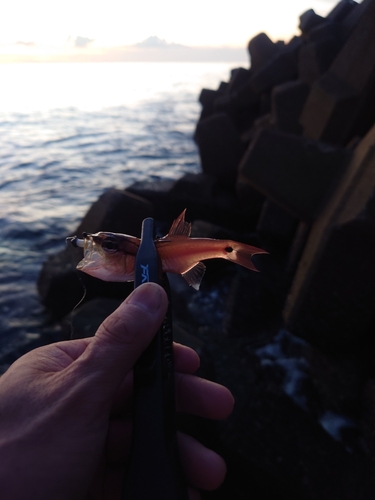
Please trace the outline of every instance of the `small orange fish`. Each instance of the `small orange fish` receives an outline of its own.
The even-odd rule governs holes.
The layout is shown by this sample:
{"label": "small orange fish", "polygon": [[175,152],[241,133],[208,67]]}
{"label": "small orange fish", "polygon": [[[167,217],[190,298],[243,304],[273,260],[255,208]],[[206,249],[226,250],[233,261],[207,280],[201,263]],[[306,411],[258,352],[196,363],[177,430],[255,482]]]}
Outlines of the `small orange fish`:
{"label": "small orange fish", "polygon": [[[234,262],[251,270],[258,271],[250,258],[256,254],[266,254],[267,252],[259,248],[235,241],[204,238],[190,238],[191,224],[185,221],[186,208],[173,223],[168,234],[155,240],[155,245],[162,264],[163,271],[182,275],[188,284],[198,290],[205,271],[205,265],[200,261],[205,259],[222,258]],[[136,237],[123,234],[107,232],[99,232],[95,234],[84,234],[84,240],[75,237],[69,239],[73,244],[84,248],[84,259],[77,264],[77,269],[105,281],[121,282],[134,280],[135,259],[141,240]]]}

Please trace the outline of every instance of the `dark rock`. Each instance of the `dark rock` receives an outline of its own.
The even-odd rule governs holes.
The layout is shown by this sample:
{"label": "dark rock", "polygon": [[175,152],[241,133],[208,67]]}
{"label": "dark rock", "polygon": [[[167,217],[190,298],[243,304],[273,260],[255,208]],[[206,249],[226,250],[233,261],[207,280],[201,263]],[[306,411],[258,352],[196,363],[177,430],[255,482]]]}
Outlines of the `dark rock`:
{"label": "dark rock", "polygon": [[261,193],[249,182],[245,176],[239,175],[236,188],[237,190],[237,194],[241,204],[243,212],[250,215],[255,215],[259,217],[263,204],[265,200],[265,196]]}
{"label": "dark rock", "polygon": [[271,119],[271,123],[277,127],[281,131],[297,134],[302,134],[302,128],[298,121],[309,92],[310,86],[306,83],[299,81],[293,81],[274,87],[272,92]]}
{"label": "dark rock", "polygon": [[217,99],[223,94],[215,90],[206,89],[202,89],[199,97],[199,101],[202,106],[201,117],[199,118],[203,119],[211,116],[214,110],[214,104]]}
{"label": "dark rock", "polygon": [[258,222],[256,230],[263,239],[267,241],[268,247],[271,251],[271,253],[276,253],[277,256],[283,256],[288,250],[292,242],[296,229],[298,220],[286,212],[278,205],[267,199],[264,203]]}
{"label": "dark rock", "polygon": [[255,75],[250,82],[252,90],[256,93],[261,93],[269,90],[276,85],[292,80],[297,77],[298,69],[298,52],[304,42],[300,39],[297,38],[289,43],[283,50],[279,52],[265,65]]}
{"label": "dark rock", "polygon": [[302,14],[300,17],[300,21],[299,28],[304,35],[308,34],[310,30],[323,23],[326,22],[325,18],[321,17],[322,16],[317,15],[313,9],[310,9]]}
{"label": "dark rock", "polygon": [[[215,175],[205,174],[187,174],[177,181],[173,187],[171,194],[175,199],[180,201],[181,205],[186,205],[186,203],[190,203],[189,212],[192,212],[192,219],[200,218],[210,206],[217,208],[216,198],[222,191]],[[234,201],[234,198],[230,197],[231,201],[230,203]],[[199,207],[200,204],[200,208],[193,208],[195,207]]]}
{"label": "dark rock", "polygon": [[344,37],[342,31],[341,25],[335,22],[326,22],[317,26],[310,31],[307,38],[308,42],[319,42],[323,40],[332,38],[336,40],[338,44],[342,44],[344,41]]}
{"label": "dark rock", "polygon": [[229,86],[228,82],[221,81],[218,88],[218,92],[221,94],[224,94],[228,92],[228,88]]}
{"label": "dark rock", "polygon": [[[276,492],[255,481],[253,488],[248,485],[247,496],[234,498],[248,498],[249,494],[255,499],[272,500],[285,497],[284,492],[291,493],[287,498],[310,500],[351,500],[355,498],[370,500],[373,496],[374,486],[371,462],[361,450],[358,438],[348,438],[347,430],[355,428],[356,409],[360,398],[358,382],[352,366],[338,363],[326,358],[307,343],[301,342],[287,331],[281,331],[273,338],[262,336],[222,339],[215,331],[200,331],[205,347],[202,353],[202,365],[208,360],[215,372],[215,380],[227,386],[233,392],[236,403],[233,414],[219,426],[220,450],[227,457],[237,456],[236,464],[242,464],[241,482],[256,472],[263,478],[268,477],[271,484],[276,483],[280,489]],[[229,458],[228,478],[223,488],[227,491],[237,491],[232,482],[231,462]]]}
{"label": "dark rock", "polygon": [[248,49],[250,57],[251,65],[251,69],[254,75],[261,69],[281,50],[284,45],[283,42],[274,43],[265,33],[260,33],[250,40],[248,44]]}
{"label": "dark rock", "polygon": [[252,260],[260,272],[258,273],[242,268],[237,268],[228,293],[223,329],[225,334],[231,337],[251,336],[260,332],[273,332],[282,325],[281,314],[286,292],[283,288],[283,277],[282,270],[278,264],[273,261],[271,256],[254,256]]}
{"label": "dark rock", "polygon": [[81,300],[84,294],[84,287],[81,282],[76,266],[83,254],[78,249],[74,249],[72,255],[65,250],[55,255],[49,256],[44,263],[38,279],[37,286],[41,302],[55,317],[62,317],[69,313]]}
{"label": "dark rock", "polygon": [[[235,104],[234,99],[232,95],[226,94],[228,95],[223,95],[217,99],[215,101],[214,107],[214,111],[216,114],[219,113],[225,113],[229,116],[231,117],[234,113],[233,113],[235,109]],[[196,131],[194,135],[194,139],[196,142]]]}
{"label": "dark rock", "polygon": [[255,138],[240,164],[237,187],[241,192],[243,185],[250,184],[255,189],[278,204],[295,217],[304,220],[314,220],[323,206],[324,202],[344,171],[348,161],[349,153],[345,150],[277,131],[264,129]]}
{"label": "dark rock", "polygon": [[344,20],[350,13],[353,9],[353,8],[359,4],[353,0],[341,0],[341,1],[337,3],[330,13],[327,15],[326,19],[327,19],[331,21],[340,22]]}
{"label": "dark rock", "polygon": [[[195,238],[198,237],[202,238],[225,239],[240,241],[253,245],[258,246],[260,245],[258,235],[248,231],[244,232],[247,228],[243,224],[236,229],[234,226],[230,227],[226,227],[203,220],[197,219],[192,224],[191,233],[191,237]],[[256,241],[253,239],[256,238]]]}
{"label": "dark rock", "polygon": [[128,234],[140,237],[141,229],[141,223],[144,218],[153,216],[153,205],[147,200],[127,191],[123,191],[115,189],[109,189],[102,194],[96,202],[94,202],[78,227],[76,234],[81,235],[82,231],[93,233],[100,231],[108,231]]}
{"label": "dark rock", "polygon": [[301,115],[300,122],[303,128],[303,132],[306,137],[336,144],[345,144],[349,137],[353,117],[356,113],[355,111],[358,104],[358,97],[351,87],[346,85],[328,72],[313,84],[311,91]]}
{"label": "dark rock", "polygon": [[[304,250],[311,227],[310,223],[303,221],[299,221],[297,225],[293,240],[289,248],[285,270],[286,274],[292,279],[296,271],[297,266]],[[291,282],[289,282],[290,287]]]}
{"label": "dark rock", "polygon": [[306,338],[328,352],[357,351],[364,348],[372,337],[375,301],[375,269],[373,256],[375,249],[375,214],[373,210],[374,203],[375,183],[373,174],[375,166],[375,126],[357,147],[345,174],[342,178],[329,203],[313,225],[286,304],[284,315],[288,326],[293,332]]}
{"label": "dark rock", "polygon": [[333,76],[327,73],[313,84],[310,95],[301,116],[301,125],[303,128],[305,136],[311,138],[328,142],[343,144],[349,135],[347,130],[346,119],[349,116],[353,116],[354,108],[358,104],[357,97],[351,87],[345,86]]}
{"label": "dark rock", "polygon": [[245,227],[250,231],[254,228],[259,212],[249,214],[243,213],[241,204],[233,192],[222,187],[214,175],[202,174],[187,174],[178,180],[169,182],[160,181],[160,189],[158,189],[159,183],[139,182],[128,188],[128,190],[151,201],[155,207],[154,213],[157,220],[165,222],[165,231],[167,232],[173,220],[186,208],[187,212],[187,220],[204,219],[213,223],[225,226],[236,230]]}
{"label": "dark rock", "polygon": [[240,88],[244,86],[250,79],[252,74],[252,71],[240,67],[231,71],[231,77],[229,82],[227,91],[230,94],[236,91]]}
{"label": "dark rock", "polygon": [[375,60],[373,56],[375,52],[375,34],[373,23],[375,16],[375,2],[366,2],[366,6],[355,28],[326,73],[314,83],[301,116],[301,123],[306,137],[317,139],[338,144],[346,144],[350,138],[356,135],[363,135],[368,127],[374,122],[375,116],[374,108],[375,80]]}
{"label": "dark rock", "polygon": [[[255,137],[259,134],[261,130],[274,128],[274,124],[271,121],[271,113],[266,113],[266,114],[259,116],[254,122],[252,127],[249,132],[251,134],[249,144],[251,144]],[[242,141],[245,134],[241,135]]]}
{"label": "dark rock", "polygon": [[94,336],[98,328],[103,321],[118,308],[122,301],[121,299],[113,299],[101,297],[89,301],[71,314],[71,339],[90,337]]}
{"label": "dark rock", "polygon": [[256,119],[254,123],[254,127],[256,126],[259,121],[259,120],[263,121],[267,118],[270,119],[271,107],[271,96],[270,92],[264,92],[260,95],[259,110],[259,117]]}
{"label": "dark rock", "polygon": [[[222,97],[215,101],[215,109],[228,115],[239,132],[241,134],[250,128],[257,117],[261,114],[269,113],[270,107],[270,100],[269,95],[273,86],[280,84],[293,79],[297,76],[297,66],[298,52],[303,42],[299,37],[295,37],[286,46],[277,44],[278,48],[276,51],[271,51],[273,55],[270,59],[261,64],[257,71],[251,70],[251,77],[230,94]],[[259,37],[259,43],[268,46],[267,36],[262,34]]]}
{"label": "dark rock", "polygon": [[301,81],[311,84],[327,71],[340,49],[340,43],[335,37],[327,37],[320,40],[308,43],[303,47],[301,49],[299,55],[299,67],[298,74]]}
{"label": "dark rock", "polygon": [[221,82],[217,90],[206,89],[202,89],[199,97],[199,101],[202,106],[202,110],[201,114],[200,119],[201,120],[208,117],[212,115],[215,109],[215,102],[223,96],[227,94],[229,86],[227,82]]}
{"label": "dark rock", "polygon": [[[325,243],[324,253],[315,269],[315,276],[309,285],[309,290],[307,294],[299,297],[300,304],[293,320],[288,322],[291,329],[296,333],[306,338],[327,352],[337,352],[358,349],[365,341],[373,322],[375,299],[375,270],[372,264],[375,247],[375,223],[357,220],[343,225],[339,228],[332,229],[329,238]],[[363,245],[357,245],[360,240]]]}
{"label": "dark rock", "polygon": [[191,217],[190,220],[203,219],[236,230],[245,227],[250,231],[255,227],[255,223],[258,214],[254,213],[249,215],[243,213],[239,201],[233,192],[223,189],[214,176],[203,174],[188,174],[177,181],[170,195],[181,205],[188,208],[188,218]]}
{"label": "dark rock", "polygon": [[368,16],[367,11],[371,6],[372,0],[363,0],[359,3],[355,2],[351,9],[348,9],[348,11],[343,17],[340,24],[341,24],[343,31],[346,35],[346,36],[350,34],[357,25],[363,16]]}
{"label": "dark rock", "polygon": [[217,98],[218,94],[218,90],[214,90],[203,88],[199,96],[199,101],[203,108],[207,108],[212,106],[213,105],[213,101]]}
{"label": "dark rock", "polygon": [[203,172],[207,174],[215,175],[221,184],[226,187],[234,186],[237,174],[237,168],[240,160],[245,150],[245,146],[241,141],[239,136],[230,118],[225,113],[220,113],[199,122],[195,134],[195,139],[198,144]]}
{"label": "dark rock", "polygon": [[255,119],[258,117],[260,109],[260,96],[252,91],[251,86],[244,84],[239,90],[219,98],[215,102],[215,113],[225,113],[231,120],[239,135],[243,134],[243,131],[251,127]]}
{"label": "dark rock", "polygon": [[245,108],[249,110],[256,109],[259,102],[259,93],[254,87],[252,83],[252,78],[250,81],[243,85],[231,98],[232,107],[237,108]]}
{"label": "dark rock", "polygon": [[146,180],[137,182],[127,188],[127,191],[135,195],[145,199],[152,203],[154,208],[154,217],[158,220],[165,220],[170,222],[174,219],[176,215],[182,211],[181,206],[180,202],[176,207],[176,201],[171,195],[172,190],[177,180],[165,179],[160,179],[157,181],[150,181]]}
{"label": "dark rock", "polygon": [[363,398],[362,402],[363,408],[363,412],[361,424],[361,428],[363,435],[366,448],[368,454],[375,464],[375,425],[374,427],[375,419],[375,380],[372,378],[367,381],[363,393]]}

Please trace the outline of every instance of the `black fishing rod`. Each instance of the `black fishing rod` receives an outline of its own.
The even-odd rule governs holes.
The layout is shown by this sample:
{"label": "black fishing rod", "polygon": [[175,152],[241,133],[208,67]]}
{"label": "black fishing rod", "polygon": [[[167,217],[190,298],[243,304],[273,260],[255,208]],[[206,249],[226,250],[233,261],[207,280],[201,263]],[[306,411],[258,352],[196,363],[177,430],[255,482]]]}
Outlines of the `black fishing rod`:
{"label": "black fishing rod", "polygon": [[[133,432],[129,466],[125,474],[122,492],[122,500],[187,500],[187,487],[182,472],[177,448],[176,431],[173,352],[173,336],[170,300],[168,311],[161,327],[134,367],[134,399]],[[137,287],[146,282],[155,282],[169,289],[167,278],[161,271],[161,265],[154,242],[154,219],[148,218],[143,221],[141,243],[136,257],[134,286]]]}

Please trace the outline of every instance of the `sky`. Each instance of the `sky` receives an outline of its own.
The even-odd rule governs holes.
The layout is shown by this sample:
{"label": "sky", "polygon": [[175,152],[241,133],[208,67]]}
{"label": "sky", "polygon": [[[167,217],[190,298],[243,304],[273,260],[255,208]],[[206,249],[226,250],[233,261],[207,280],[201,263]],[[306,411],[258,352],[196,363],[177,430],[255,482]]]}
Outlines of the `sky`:
{"label": "sky", "polygon": [[[263,30],[274,40],[287,40],[298,33],[299,15],[311,8],[321,15],[326,15],[339,0],[232,0],[224,3],[217,0],[190,0],[183,2],[176,0],[82,0],[13,0],[8,2],[2,2],[0,9],[0,62],[8,62],[28,60],[42,61],[83,60],[120,60],[126,56],[133,60],[144,57],[153,50],[155,55],[168,52],[167,58],[180,51],[180,58],[198,57],[202,47],[206,52],[205,58],[212,56],[225,46],[229,58],[244,51],[250,38]],[[193,47],[193,51],[187,51],[186,46]]]}

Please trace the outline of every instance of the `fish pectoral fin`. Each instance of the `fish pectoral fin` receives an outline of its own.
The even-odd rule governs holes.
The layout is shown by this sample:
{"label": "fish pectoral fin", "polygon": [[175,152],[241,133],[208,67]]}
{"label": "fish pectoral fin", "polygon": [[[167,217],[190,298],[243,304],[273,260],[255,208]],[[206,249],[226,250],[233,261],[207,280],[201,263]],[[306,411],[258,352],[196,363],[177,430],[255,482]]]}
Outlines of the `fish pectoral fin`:
{"label": "fish pectoral fin", "polygon": [[174,220],[170,229],[167,236],[175,235],[176,236],[185,236],[189,237],[191,232],[191,223],[185,222],[185,218],[186,208],[179,216],[178,218]]}
{"label": "fish pectoral fin", "polygon": [[201,262],[199,262],[190,269],[184,273],[182,273],[183,278],[185,279],[189,286],[191,286],[197,290],[199,290],[200,285],[204,275],[206,268],[206,266]]}

